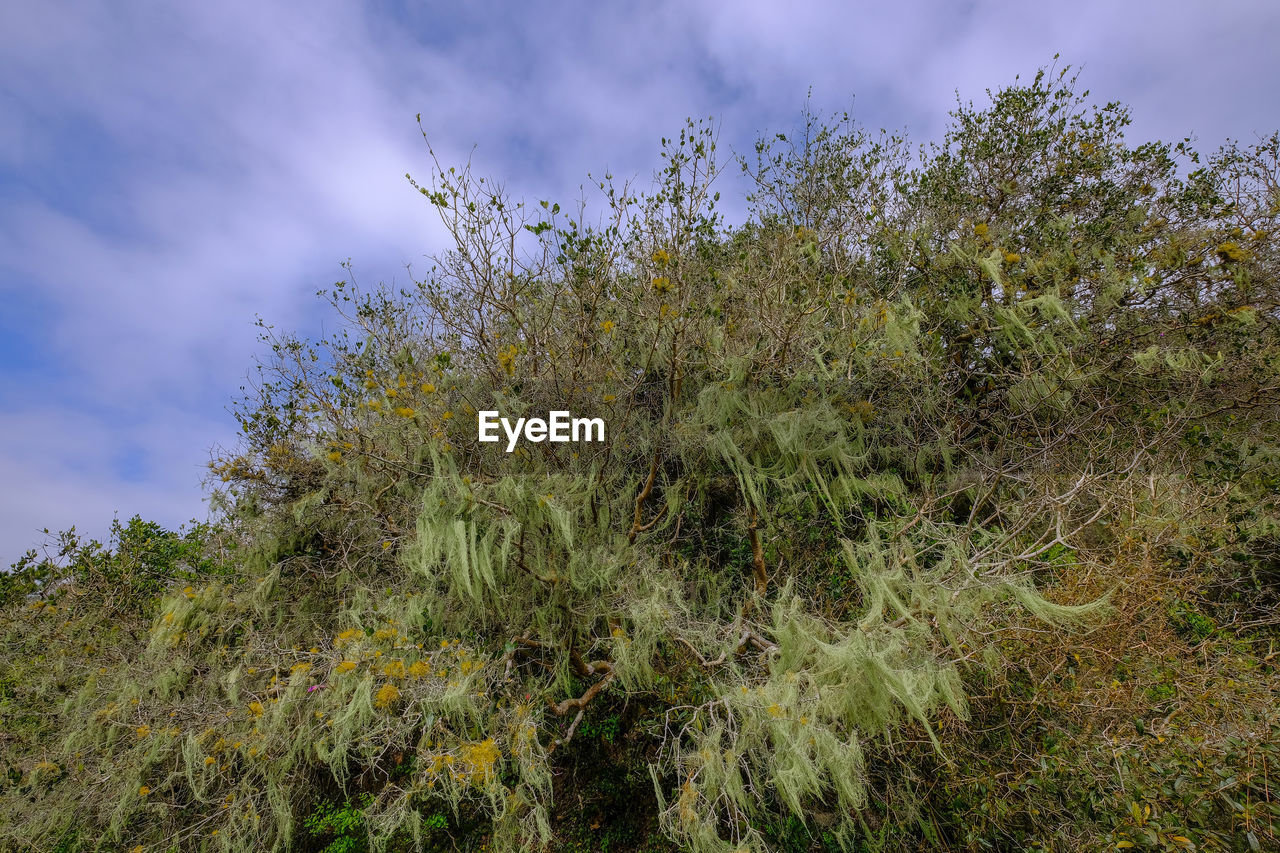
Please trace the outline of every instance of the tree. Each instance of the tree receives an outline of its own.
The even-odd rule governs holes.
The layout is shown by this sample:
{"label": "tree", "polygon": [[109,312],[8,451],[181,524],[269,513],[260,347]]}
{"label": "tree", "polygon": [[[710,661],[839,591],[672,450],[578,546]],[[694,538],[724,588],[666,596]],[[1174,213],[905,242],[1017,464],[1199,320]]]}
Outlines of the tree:
{"label": "tree", "polygon": [[[846,121],[758,145],[751,221],[728,228],[717,215],[715,132],[694,122],[663,146],[663,169],[648,195],[602,180],[603,217],[514,201],[495,183],[441,163],[418,189],[440,213],[456,242],[412,288],[368,293],[344,281],[327,294],[349,330],[313,344],[263,328],[274,355],[237,411],[245,442],[213,464],[240,552],[238,578],[166,597],[136,678],[147,704],[87,692],[74,708],[68,750],[109,749],[112,776],[147,787],[93,817],[118,837],[140,821],[155,841],[187,838],[196,813],[217,824],[223,844],[286,845],[301,807],[337,790],[361,798],[361,819],[375,845],[420,838],[440,813],[491,827],[495,849],[536,849],[550,842],[555,770],[595,706],[632,704],[664,831],[693,851],[768,849],[773,818],[822,814],[832,839],[848,844],[867,821],[867,750],[908,727],[941,751],[938,722],[953,725],[967,716],[966,683],[1001,661],[1003,635],[1030,622],[1061,630],[1104,617],[1105,600],[1052,602],[1036,587],[1066,552],[1103,570],[1148,491],[1176,490],[1180,514],[1208,511],[1223,494],[1263,495],[1276,475],[1275,139],[1248,151],[1232,147],[1184,176],[1189,146],[1127,145],[1122,106],[1091,107],[1064,70],[995,92],[990,107],[958,106],[945,141],[912,159],[900,137],[875,137]],[[477,412],[536,417],[556,408],[605,421],[604,442],[506,447],[476,441]],[[1274,501],[1237,533],[1262,550],[1276,520]],[[157,743],[165,711],[182,720],[183,735]],[[1239,464],[1213,467],[1229,446],[1240,448]],[[174,810],[149,812],[145,803],[162,792]]]}

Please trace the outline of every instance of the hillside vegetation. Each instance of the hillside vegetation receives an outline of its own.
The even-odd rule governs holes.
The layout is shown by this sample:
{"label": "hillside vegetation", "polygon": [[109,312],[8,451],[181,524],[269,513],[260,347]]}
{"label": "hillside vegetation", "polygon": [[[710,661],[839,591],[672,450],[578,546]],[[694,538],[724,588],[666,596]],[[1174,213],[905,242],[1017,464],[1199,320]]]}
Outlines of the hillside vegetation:
{"label": "hillside vegetation", "polygon": [[[348,280],[323,293],[344,324],[335,336],[310,342],[262,326],[271,354],[236,411],[243,440],[210,464],[216,521],[177,533],[134,518],[103,545],[68,535],[0,577],[0,847],[7,850],[407,851],[1260,850],[1280,846],[1280,678],[1276,675],[1280,588],[1280,135],[1200,156],[1189,144],[1129,143],[1121,104],[1096,105],[1057,69],[955,108],[944,141],[922,148],[839,117],[765,140],[737,163],[752,185],[747,222],[730,228],[717,213],[715,132],[696,121],[662,145],[662,168],[650,189],[597,180],[595,206],[516,201],[468,167],[439,164],[416,186],[456,240],[411,287],[365,290]],[[477,411],[539,417],[554,409],[605,420],[604,442],[478,443]]]}

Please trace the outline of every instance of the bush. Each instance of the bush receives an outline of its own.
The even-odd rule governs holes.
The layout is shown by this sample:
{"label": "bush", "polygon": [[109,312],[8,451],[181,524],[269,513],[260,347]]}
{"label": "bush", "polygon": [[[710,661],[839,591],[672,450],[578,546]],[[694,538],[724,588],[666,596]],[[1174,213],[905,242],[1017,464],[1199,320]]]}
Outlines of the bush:
{"label": "bush", "polygon": [[[655,802],[645,815],[612,815],[622,846],[644,847],[635,827],[656,828],[685,850],[1058,844],[1178,843],[1185,825],[1222,840],[1271,839],[1254,811],[1244,835],[1214,809],[1169,824],[1164,809],[1191,808],[1152,765],[1116,788],[1125,805],[1156,797],[1122,828],[1110,801],[1088,799],[1099,734],[1073,715],[1073,690],[1112,691],[1090,705],[1103,732],[1140,705],[1183,707],[1176,629],[1202,632],[1188,601],[1202,582],[1228,576],[1216,547],[1261,543],[1277,518],[1271,502],[1246,519],[1240,506],[1276,477],[1275,201],[1270,185],[1280,141],[1223,150],[1202,166],[1187,146],[1126,144],[1122,106],[1091,107],[1066,74],[1045,74],[995,93],[988,108],[959,105],[945,141],[912,160],[905,140],[810,119],[800,144],[781,134],[740,164],[755,183],[750,221],[730,229],[717,214],[715,134],[695,122],[663,145],[663,169],[648,195],[603,181],[599,224],[547,202],[525,206],[467,169],[439,165],[419,188],[456,240],[413,287],[367,293],[344,281],[325,294],[347,328],[316,343],[262,329],[273,355],[237,411],[244,441],[210,466],[225,517],[217,537],[232,573],[220,574],[140,527],[114,557],[89,560],[142,597],[165,588],[145,638],[128,647],[128,674],[86,680],[58,718],[61,767],[93,768],[95,787],[78,768],[35,797],[79,807],[39,819],[11,807],[0,832],[51,839],[76,828],[115,843],[231,849],[289,847],[304,837],[353,850],[424,846],[440,820],[497,850],[542,849],[571,839],[556,803],[594,789],[562,771],[591,742],[597,758],[577,771],[651,782]],[[476,440],[478,411],[538,417],[555,408],[604,420],[603,442],[505,447]],[[989,779],[1001,761],[1043,790],[1009,802]],[[29,562],[7,607],[51,583]],[[39,787],[26,750],[15,760],[22,797]],[[1072,761],[1047,757],[1068,742]]]}

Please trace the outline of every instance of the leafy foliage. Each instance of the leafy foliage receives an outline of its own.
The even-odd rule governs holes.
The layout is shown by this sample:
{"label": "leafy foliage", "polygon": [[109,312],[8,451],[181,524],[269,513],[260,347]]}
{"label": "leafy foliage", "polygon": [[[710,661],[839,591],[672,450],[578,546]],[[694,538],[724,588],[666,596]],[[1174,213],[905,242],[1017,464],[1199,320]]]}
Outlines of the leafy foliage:
{"label": "leafy foliage", "polygon": [[[348,280],[324,294],[347,327],[316,343],[262,329],[272,354],[236,410],[244,441],[210,465],[222,521],[186,538],[131,522],[114,550],[65,544],[61,563],[29,557],[5,580],[6,658],[41,645],[57,667],[23,666],[3,706],[23,735],[6,749],[0,837],[190,849],[425,849],[443,840],[503,850],[567,849],[587,837],[630,849],[672,843],[693,851],[1217,845],[1226,850],[1275,840],[1266,747],[1275,720],[1255,711],[1274,699],[1277,495],[1277,137],[1201,159],[1188,145],[1127,144],[1123,106],[1092,106],[1064,70],[992,93],[990,106],[957,105],[946,139],[913,155],[902,137],[869,134],[845,118],[764,141],[739,165],[754,183],[749,222],[730,228],[717,215],[715,132],[695,122],[663,144],[663,165],[649,194],[601,180],[602,214],[515,202],[494,182],[434,161],[431,181],[413,182],[456,240],[412,288],[366,292]],[[477,412],[536,417],[554,408],[605,421],[605,441],[505,447],[476,441]],[[65,694],[55,714],[37,712],[53,683]],[[1223,684],[1214,668],[1251,673]]]}

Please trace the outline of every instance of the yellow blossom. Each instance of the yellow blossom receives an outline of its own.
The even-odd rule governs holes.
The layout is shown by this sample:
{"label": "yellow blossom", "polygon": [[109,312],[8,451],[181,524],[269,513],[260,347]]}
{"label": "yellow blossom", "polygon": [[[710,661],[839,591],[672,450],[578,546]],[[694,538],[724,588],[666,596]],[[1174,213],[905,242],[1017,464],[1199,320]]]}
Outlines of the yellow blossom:
{"label": "yellow blossom", "polygon": [[472,784],[482,784],[493,778],[495,765],[502,754],[492,738],[488,738],[482,741],[466,744],[461,749],[462,759],[468,766],[464,772],[459,773],[460,778],[468,778]]}
{"label": "yellow blossom", "polygon": [[1217,247],[1217,252],[1220,258],[1224,261],[1238,262],[1246,259],[1247,255],[1246,251],[1233,242],[1225,242]]}
{"label": "yellow blossom", "polygon": [[499,350],[496,357],[499,364],[504,370],[509,375],[513,374],[515,357],[519,351],[516,345],[512,344]]}
{"label": "yellow blossom", "polygon": [[393,706],[400,696],[400,691],[394,684],[386,683],[377,692],[374,702],[375,707],[382,709],[388,709]]}

